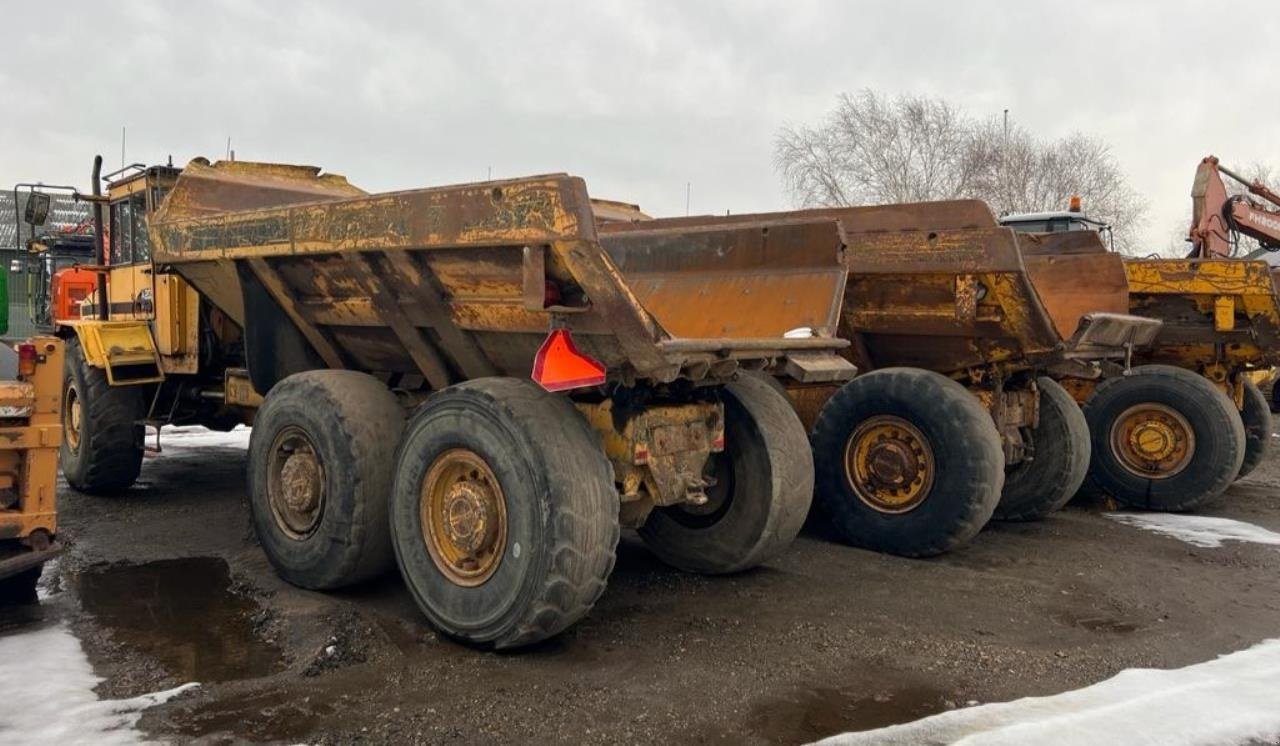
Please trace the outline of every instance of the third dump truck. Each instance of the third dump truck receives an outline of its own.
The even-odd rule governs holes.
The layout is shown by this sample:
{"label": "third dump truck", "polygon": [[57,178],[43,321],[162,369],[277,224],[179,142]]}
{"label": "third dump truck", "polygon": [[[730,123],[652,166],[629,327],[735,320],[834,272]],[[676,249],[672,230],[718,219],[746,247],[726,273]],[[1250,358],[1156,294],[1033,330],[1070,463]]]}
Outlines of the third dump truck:
{"label": "third dump truck", "polygon": [[[1111,496],[1126,506],[1164,510],[1187,510],[1220,494],[1235,480],[1251,472],[1261,462],[1271,442],[1272,421],[1267,400],[1255,381],[1269,381],[1272,368],[1280,362],[1280,305],[1275,270],[1262,259],[1233,257],[1239,233],[1258,239],[1264,246],[1280,244],[1280,213],[1243,196],[1230,196],[1221,175],[1240,179],[1210,155],[1199,163],[1193,187],[1193,220],[1188,236],[1193,248],[1186,258],[1126,258],[1122,263],[1131,312],[1163,321],[1154,343],[1133,353],[1136,365],[1128,376],[1112,375],[1104,381],[1069,381],[1073,395],[1082,402],[1092,435],[1093,449],[1086,490]],[[1009,215],[1001,220],[1006,226],[1035,234],[1042,248],[1028,255],[1027,264],[1034,277],[1071,263],[1092,267],[1107,250],[1099,236],[1105,225],[1084,216],[1076,199],[1069,210],[1045,216]],[[1245,182],[1249,192],[1278,205],[1280,199],[1262,184]]]}

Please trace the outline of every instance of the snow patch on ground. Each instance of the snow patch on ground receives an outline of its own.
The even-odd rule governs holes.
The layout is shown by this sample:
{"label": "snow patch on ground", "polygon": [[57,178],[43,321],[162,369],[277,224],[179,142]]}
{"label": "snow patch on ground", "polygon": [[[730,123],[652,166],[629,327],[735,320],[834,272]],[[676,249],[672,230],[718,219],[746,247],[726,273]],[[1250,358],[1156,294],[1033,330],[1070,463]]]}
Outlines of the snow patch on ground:
{"label": "snow patch on ground", "polygon": [[[177,448],[199,448],[222,447],[247,449],[252,428],[241,425],[228,432],[219,432],[196,426],[167,426],[162,429],[160,435],[160,444],[162,449]],[[148,429],[148,445],[154,445],[155,433],[153,429]]]}
{"label": "snow patch on ground", "polygon": [[1220,547],[1224,541],[1234,541],[1273,545],[1280,545],[1280,534],[1250,523],[1225,518],[1202,516],[1159,513],[1140,514],[1126,513],[1110,513],[1108,517],[1119,522],[1175,538],[1199,547]]}
{"label": "snow patch on ground", "polygon": [[28,743],[39,742],[69,746],[80,744],[99,746],[132,745],[149,743],[135,727],[144,710],[165,701],[198,684],[190,683],[168,690],[123,700],[99,700],[92,690],[102,679],[95,676],[78,639],[63,624],[56,624],[0,638],[0,743]]}
{"label": "snow patch on ground", "polygon": [[831,737],[820,742],[824,746],[963,744],[967,746],[1042,744],[1093,746],[1106,743],[1178,745],[1272,743],[1280,738],[1280,640],[1268,640],[1251,648],[1188,667],[1174,670],[1128,669],[1107,680],[1086,688],[1048,697],[1035,697],[947,712],[904,725]]}

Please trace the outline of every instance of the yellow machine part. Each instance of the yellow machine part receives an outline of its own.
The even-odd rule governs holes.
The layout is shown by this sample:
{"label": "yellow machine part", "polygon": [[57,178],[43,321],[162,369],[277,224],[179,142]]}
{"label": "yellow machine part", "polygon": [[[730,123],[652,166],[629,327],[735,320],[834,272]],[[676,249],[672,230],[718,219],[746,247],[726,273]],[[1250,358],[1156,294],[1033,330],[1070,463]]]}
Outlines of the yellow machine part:
{"label": "yellow machine part", "polygon": [[597,403],[576,402],[578,409],[602,438],[606,453],[612,465],[622,501],[621,522],[628,527],[639,527],[653,507],[686,503],[701,505],[707,501],[703,471],[709,456],[724,449],[724,414],[722,405],[708,402],[654,406],[619,417],[610,399]]}
{"label": "yellow machine part", "polygon": [[1211,377],[1216,372],[1222,380],[1237,373],[1267,370],[1280,360],[1280,301],[1270,267],[1264,262],[1227,259],[1199,260],[1185,259],[1126,260],[1125,269],[1129,287],[1132,313],[1158,318],[1165,322],[1152,351],[1142,356],[1153,362],[1162,362],[1198,370]]}
{"label": "yellow machine part", "polygon": [[35,372],[24,380],[0,382],[0,494],[5,496],[0,503],[0,539],[26,539],[41,531],[46,539],[56,534],[56,492],[58,451],[62,437],[60,412],[63,366],[63,343],[54,337],[40,337],[30,340],[39,355]]}
{"label": "yellow machine part", "polygon": [[1280,369],[1273,367],[1250,371],[1244,374],[1244,377],[1250,380],[1259,387],[1264,389],[1269,385],[1275,382],[1280,375]]}
{"label": "yellow machine part", "polygon": [[73,323],[87,361],[91,366],[104,369],[110,385],[125,385],[158,382],[164,379],[156,346],[148,323],[144,321],[98,321],[90,320]]}

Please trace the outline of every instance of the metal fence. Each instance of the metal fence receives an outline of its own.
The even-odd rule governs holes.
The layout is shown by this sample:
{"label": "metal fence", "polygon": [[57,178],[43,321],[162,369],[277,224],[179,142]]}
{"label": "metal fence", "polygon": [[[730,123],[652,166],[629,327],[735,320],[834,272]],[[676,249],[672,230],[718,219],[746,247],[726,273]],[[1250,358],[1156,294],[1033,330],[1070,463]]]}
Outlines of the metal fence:
{"label": "metal fence", "polygon": [[[0,270],[7,273],[9,296],[9,330],[5,337],[11,339],[29,336],[37,331],[28,306],[30,276],[25,271],[11,272],[15,260],[25,259],[27,242],[32,238],[32,227],[21,220],[29,193],[26,189],[18,191],[8,190],[0,193]],[[75,201],[69,194],[51,194],[50,212],[46,224],[35,229],[37,235],[74,229],[90,218],[89,203]],[[25,267],[26,262],[22,261],[17,266]]]}

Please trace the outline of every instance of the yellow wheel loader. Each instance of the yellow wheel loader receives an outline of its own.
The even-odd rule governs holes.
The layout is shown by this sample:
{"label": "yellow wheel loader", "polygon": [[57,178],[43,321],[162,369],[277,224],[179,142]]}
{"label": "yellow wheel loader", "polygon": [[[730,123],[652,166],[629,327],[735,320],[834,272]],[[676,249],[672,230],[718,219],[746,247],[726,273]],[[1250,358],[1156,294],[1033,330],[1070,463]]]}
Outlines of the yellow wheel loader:
{"label": "yellow wheel loader", "polygon": [[0,469],[0,603],[27,603],[35,600],[37,583],[44,563],[61,553],[62,547],[57,540],[57,459],[61,436],[60,403],[62,389],[63,345],[61,340],[51,337],[36,337],[0,351]]}

